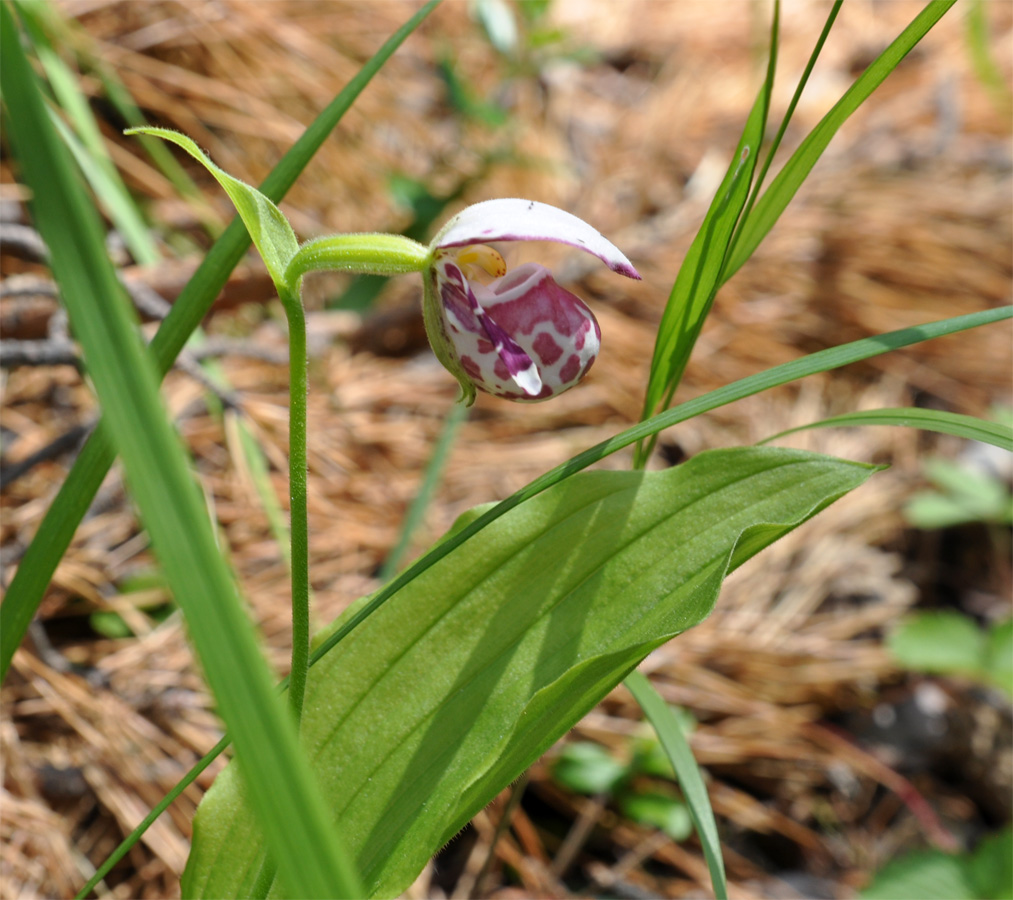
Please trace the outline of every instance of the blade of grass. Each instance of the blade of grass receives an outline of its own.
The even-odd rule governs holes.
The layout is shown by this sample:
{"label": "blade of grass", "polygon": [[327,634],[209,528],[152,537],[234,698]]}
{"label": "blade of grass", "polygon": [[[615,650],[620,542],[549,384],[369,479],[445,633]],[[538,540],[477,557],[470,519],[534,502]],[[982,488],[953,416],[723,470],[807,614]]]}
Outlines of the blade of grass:
{"label": "blade of grass", "polygon": [[290,534],[286,520],[285,512],[275,492],[270,479],[268,462],[263,450],[243,417],[235,411],[225,411],[226,422],[232,422],[238,437],[239,449],[268,520],[269,528],[289,571],[291,570]]}
{"label": "blade of grass", "polygon": [[175,598],[184,611],[204,671],[233,737],[249,796],[271,850],[279,861],[281,880],[295,897],[362,896],[362,890],[299,746],[294,724],[278,701],[267,666],[229,570],[221,555],[179,439],[167,418],[159,398],[155,368],[140,339],[128,300],[106,255],[102,224],[84,191],[64,144],[54,129],[46,105],[24,53],[10,11],[6,5],[0,7],[3,22],[0,67],[8,116],[8,133],[25,182],[33,192],[33,217],[51,253],[52,267],[110,432],[121,454],[132,493]]}
{"label": "blade of grass", "polygon": [[139,264],[150,264],[158,261],[159,255],[149,233],[144,218],[120,177],[105,146],[103,137],[86,98],[79,88],[77,77],[55,51],[36,16],[36,12],[46,13],[48,5],[18,3],[17,6],[56,101],[71,123],[72,129],[57,117],[62,137],[67,141],[95,194],[120,233],[134,258]]}
{"label": "blade of grass", "polygon": [[[223,425],[233,462],[237,469],[248,477],[256,492],[268,521],[269,529],[287,566],[291,572],[291,559],[290,536],[285,514],[270,481],[268,461],[262,448],[251,430],[246,417],[238,409],[225,407],[218,395],[208,390],[205,394],[205,401]],[[208,379],[215,387],[225,391],[231,391],[232,387],[218,361],[212,358],[201,361],[201,367]],[[202,331],[198,328],[190,345],[199,344],[204,338]]]}
{"label": "blade of grass", "polygon": [[[112,68],[102,57],[102,51],[95,46],[95,39],[76,22],[65,17],[55,5],[48,3],[27,3],[23,0],[19,0],[18,11],[24,19],[34,21],[39,31],[45,35],[50,45],[73,51],[80,69],[96,75],[101,82],[106,98],[130,127],[139,127],[148,124],[126,87]],[[220,214],[203,198],[198,187],[164,144],[159,140],[143,139],[142,145],[154,163],[179,194],[192,202],[195,213],[211,236],[217,238],[225,228]]]}
{"label": "blade of grass", "polygon": [[767,151],[764,162],[752,188],[749,199],[739,221],[730,245],[734,248],[743,225],[748,219],[757,199],[770,167],[813,69],[843,4],[843,0],[835,0],[823,29],[815,45],[777,132]]}
{"label": "blade of grass", "polygon": [[[113,461],[114,453],[102,423],[86,442],[21,561],[0,608],[0,682],[7,675],[14,652],[19,645],[58,564]],[[177,300],[152,341],[151,348],[159,372],[164,375],[199,324],[229,276],[249,246],[250,236],[237,216],[209,252]],[[276,202],[280,200],[362,90],[392,54],[438,4],[439,0],[430,0],[386,42],[311,125],[286,154],[261,186],[262,192]]]}
{"label": "blade of grass", "polygon": [[624,685],[628,688],[648,719],[675,771],[681,790],[697,832],[711,876],[715,895],[718,900],[727,900],[727,886],[719,835],[705,784],[687,739],[670,707],[641,672],[634,670],[624,679]]}
{"label": "blade of grass", "polygon": [[849,413],[785,430],[757,443],[766,444],[788,435],[805,430],[824,427],[883,425],[912,427],[924,430],[949,434],[968,439],[991,444],[1013,453],[1013,430],[1010,426],[974,417],[944,411],[916,408],[898,408],[894,409],[881,409]]}
{"label": "blade of grass", "polygon": [[[638,672],[634,672],[624,680],[651,722],[677,774],[700,839],[711,875],[715,896],[721,900],[727,896],[724,864],[712,809],[698,768],[688,743],[666,704],[658,698],[649,681]],[[747,220],[759,194],[768,171],[806,84],[844,1],[836,0],[804,70],[777,132],[766,153],[763,164],[755,180],[730,242],[733,248],[743,223]],[[774,58],[773,51],[768,66],[768,82],[772,82]],[[644,703],[657,698],[651,709]],[[647,448],[648,455],[654,447],[652,441]],[[776,30],[771,43],[776,39]]]}
{"label": "blade of grass", "polygon": [[117,185],[118,177],[110,177],[109,169],[81,141],[55,110],[50,110],[53,125],[73,156],[78,166],[88,182],[99,203],[121,235],[135,260],[142,264],[149,264],[157,261],[159,256],[150,239],[145,225],[125,188],[121,191],[122,184]]}
{"label": "blade of grass", "polygon": [[[869,67],[799,147],[746,218],[742,217],[720,262],[720,269],[702,311],[704,318],[717,291],[741,266],[773,226],[839,127],[864,101],[949,8],[956,0],[932,0],[906,29]],[[642,418],[671,401],[704,319],[693,316],[691,308],[680,305],[676,309],[673,300],[688,264],[692,263],[692,247],[682,266],[660,326]],[[634,457],[634,466],[643,467],[654,445],[653,441],[638,447]],[[772,33],[771,63],[762,95],[773,79],[772,65],[774,61],[777,7],[775,7],[775,28]],[[678,333],[664,318],[681,319],[683,324]],[[666,351],[678,354],[679,364],[665,362]],[[701,242],[708,224],[706,218],[693,246]]]}
{"label": "blade of grass", "polygon": [[[732,161],[677,275],[659,325],[641,419],[645,419],[670,404],[717,291],[730,240],[748,195],[765,129],[776,64],[780,5],[775,3],[770,42],[770,51],[766,77],[748,118]],[[655,444],[653,439],[637,448],[634,457],[634,468],[643,468]]]}
{"label": "blade of grass", "polygon": [[989,39],[988,4],[981,0],[972,0],[965,18],[968,49],[977,77],[989,92],[996,107],[1008,122],[1013,116],[1013,94],[999,65],[992,52]]}
{"label": "blade of grass", "polygon": [[[527,499],[545,490],[565,478],[646,437],[701,414],[780,385],[814,374],[835,369],[897,349],[984,325],[1013,318],[1013,305],[908,328],[828,349],[748,377],[668,410],[574,457],[535,480],[476,519],[460,531],[438,544],[382,589],[338,630],[313,651],[310,662],[312,666],[398,590],[483,528]],[[197,775],[192,769],[173,790],[173,796],[165,796],[144,821],[151,824]],[[203,768],[229,744],[225,738],[196,765]],[[135,842],[144,831],[139,827],[115,852],[121,856],[130,848],[123,845],[128,841]],[[104,865],[96,874],[95,883],[109,871]]]}
{"label": "blade of grass", "polygon": [[932,0],[905,29],[862,74],[806,138],[777,175],[742,226],[722,276],[722,284],[730,279],[753,252],[776,222],[837,131],[856,109],[863,103],[957,0]]}
{"label": "blade of grass", "polygon": [[184,790],[223,752],[227,749],[231,742],[231,737],[226,734],[217,744],[194,765],[189,771],[144,818],[103,863],[76,895],[75,900],[83,900],[94,889],[137,842],[145,832]]}
{"label": "blade of grass", "polygon": [[[715,897],[727,898],[724,864],[711,806],[692,752],[671,712],[654,691],[649,681],[635,671],[625,681],[651,722],[677,773],[701,842],[711,875]],[[734,246],[738,233],[754,206],[768,171],[809,77],[842,5],[843,0],[836,0],[801,77],[774,139],[767,150],[763,164],[753,184],[744,208],[737,221],[729,246]],[[771,50],[765,87],[769,98],[776,63],[777,11],[775,7],[775,20],[771,38]],[[653,439],[645,448],[644,461],[653,449]],[[666,400],[666,406],[672,397],[671,393]],[[646,704],[653,700],[650,710]]]}
{"label": "blade of grass", "polygon": [[463,404],[455,402],[449,411],[439,438],[423,476],[422,484],[406,515],[396,544],[385,560],[379,575],[379,581],[384,582],[394,575],[415,531],[421,522],[435,490],[439,482],[447,459],[460,426],[468,416],[469,408]]}

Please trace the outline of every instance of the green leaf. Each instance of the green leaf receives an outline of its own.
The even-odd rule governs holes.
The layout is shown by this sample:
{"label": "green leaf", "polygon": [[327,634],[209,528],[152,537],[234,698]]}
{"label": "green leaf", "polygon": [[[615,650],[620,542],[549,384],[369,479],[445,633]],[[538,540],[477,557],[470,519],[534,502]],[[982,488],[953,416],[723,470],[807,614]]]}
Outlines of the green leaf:
{"label": "green leaf", "polygon": [[586,795],[610,794],[627,775],[628,767],[615,758],[610,752],[600,745],[592,742],[575,742],[565,746],[553,764],[551,773],[558,784],[574,792]]}
{"label": "green leaf", "polygon": [[859,896],[865,900],[1013,900],[1013,856],[1010,849],[1013,832],[1008,827],[983,839],[972,853],[949,854],[939,850],[926,850],[909,853],[889,863],[874,877],[873,881]]}
{"label": "green leaf", "polygon": [[843,0],[835,0],[819,37],[812,51],[776,133],[766,150],[765,159],[754,181],[748,201],[736,227],[736,232],[732,239],[732,248],[737,242],[741,228],[749,218],[770,167],[776,154],[809,78],[843,4]]}
{"label": "green leaf", "polygon": [[655,827],[663,831],[674,840],[678,842],[686,840],[693,832],[693,822],[686,805],[674,796],[658,791],[643,791],[625,794],[621,799],[620,807],[624,815],[637,823]]}
{"label": "green leaf", "polygon": [[[114,460],[114,452],[101,422],[79,453],[70,472],[23,557],[0,607],[0,680],[6,676],[12,660],[58,564]],[[235,219],[208,253],[162,323],[149,348],[163,377],[206,313],[251,242],[243,223]],[[392,54],[438,4],[439,0],[430,0],[388,40],[325,109],[287,153],[260,187],[264,195],[277,202],[285,193],[364,88]]]}
{"label": "green leaf", "polygon": [[469,408],[462,403],[454,403],[448,413],[439,437],[435,445],[423,476],[422,483],[403,520],[397,541],[384,561],[379,574],[379,580],[384,583],[391,578],[397,571],[415,532],[421,524],[433,495],[440,482],[445,465],[455,441],[460,425],[468,418]]}
{"label": "green leaf", "polygon": [[790,434],[813,428],[841,426],[887,425],[912,427],[935,432],[950,434],[972,440],[988,443],[1009,451],[1013,451],[1013,427],[979,418],[944,411],[916,408],[898,408],[862,411],[835,416],[816,422],[783,431],[759,443],[768,443]]}
{"label": "green leaf", "polygon": [[984,667],[993,684],[1003,689],[1013,697],[1013,617],[991,627],[986,635],[985,660]]}
{"label": "green leaf", "polygon": [[727,898],[727,884],[719,836],[708,794],[700,771],[688,742],[688,734],[673,711],[641,672],[635,671],[629,674],[624,682],[653,726],[674,768],[691,817],[700,840],[711,876],[715,896],[720,900]]}
{"label": "green leaf", "polygon": [[449,56],[445,56],[438,61],[438,72],[446,87],[446,98],[449,106],[463,118],[474,120],[484,126],[491,128],[502,127],[509,119],[508,111],[498,104],[484,99],[471,84],[459,75],[454,61]]}
{"label": "green leaf", "polygon": [[975,892],[964,858],[935,850],[912,853],[892,861],[877,874],[871,884],[859,894],[862,900],[972,900],[980,896]]}
{"label": "green leaf", "polygon": [[1007,826],[997,833],[983,839],[975,849],[967,864],[967,871],[975,892],[973,896],[987,900],[1013,900],[1013,854],[1009,851],[1013,840],[1013,830]]}
{"label": "green leaf", "polygon": [[919,528],[939,528],[979,521],[1006,524],[1013,522],[1013,499],[1007,486],[997,477],[945,459],[931,459],[925,462],[925,474],[942,492],[926,491],[915,494],[904,510],[909,522]]}
{"label": "green leaf", "polygon": [[373,595],[316,648],[312,662],[323,656],[347,634],[389,600],[391,596],[502,515],[561,481],[628,446],[696,416],[735,401],[808,375],[836,368],[925,340],[984,324],[1001,321],[1013,317],[1013,305],[903,329],[821,351],[761,372],[683,403],[594,446],[550,470],[504,500],[477,516],[464,527],[447,536],[390,583]]}
{"label": "green leaf", "polygon": [[976,75],[989,92],[998,111],[1009,122],[1013,108],[1013,95],[1003,71],[996,60],[990,46],[990,29],[988,21],[988,11],[993,5],[980,0],[972,0],[965,17],[967,44]]}
{"label": "green leaf", "polygon": [[[634,757],[631,766],[634,772],[677,782],[679,779],[672,762],[664,747],[660,742],[652,722],[650,737],[639,739],[635,745]],[[687,742],[696,728],[697,720],[690,711],[684,708],[666,704],[667,713]],[[630,688],[629,678],[624,683],[626,687]]]}
{"label": "green leaf", "polygon": [[[1013,307],[1002,307],[895,331],[821,351],[749,377],[684,403],[593,447],[552,469],[503,501],[462,516],[453,530],[380,591],[353,604],[328,636],[320,637],[315,643],[310,665],[316,664],[351,631],[380,608],[398,591],[478,532],[525,501],[626,446],[703,413],[779,385],[810,375],[839,367],[920,342],[1013,317]],[[210,751],[173,789],[89,881],[88,890],[103,877],[138,836],[230,743],[227,737]],[[25,615],[26,603],[11,604],[12,595],[23,601],[26,590],[14,595],[14,585],[26,567],[24,559],[0,612],[21,629],[16,639],[10,639],[11,631],[0,628],[0,647],[11,656],[32,615]],[[99,464],[109,467],[99,454],[106,452],[98,442],[87,442],[81,455],[93,454],[83,469],[82,479],[97,471]],[[83,517],[86,501],[80,511],[56,505],[60,517],[53,528],[62,528],[73,513]],[[71,503],[81,503],[80,497],[65,486],[60,495]],[[34,567],[30,570],[38,584],[38,573]],[[29,555],[38,542],[38,536],[29,548]],[[9,666],[10,656],[4,656],[4,662]]]}
{"label": "green leaf", "polygon": [[106,638],[117,639],[133,636],[133,630],[118,613],[110,611],[95,611],[89,615],[89,624],[94,631]]}
{"label": "green leaf", "polygon": [[[646,419],[670,403],[719,287],[727,251],[739,216],[747,200],[765,128],[776,63],[779,4],[776,4],[771,34],[770,60],[765,81],[755,101],[726,174],[681,265],[659,325],[641,419]],[[639,446],[635,456],[635,467],[642,467],[654,443],[653,439],[645,446]]]}
{"label": "green leaf", "polygon": [[103,231],[64,146],[56,134],[7,5],[0,6],[0,66],[9,126],[7,131],[24,180],[33,193],[32,215],[51,253],[51,265],[111,435],[122,456],[129,486],[173,594],[185,613],[200,661],[234,741],[255,812],[281,865],[280,876],[291,892],[300,896],[358,896],[358,885],[301,753],[292,720],[280,704],[251,623],[222,556],[181,445],[159,401],[155,368],[142,343],[127,298],[105,253]]}
{"label": "green leaf", "polygon": [[61,59],[45,35],[40,18],[53,13],[48,5],[29,3],[20,0],[16,5],[31,37],[34,51],[44,71],[57,102],[72,124],[66,125],[56,111],[52,112],[54,124],[70,150],[100,202],[121,235],[134,258],[140,265],[158,262],[159,256],[142,215],[115,168],[87,99],[78,87],[78,77]]}
{"label": "green leaf", "polygon": [[924,467],[926,476],[939,488],[963,503],[969,511],[984,518],[1000,514],[1009,498],[1009,493],[998,477],[971,469],[967,466],[944,459],[935,458],[927,460]]}
{"label": "green leaf", "polygon": [[934,611],[920,613],[906,620],[887,640],[887,648],[897,663],[911,670],[939,674],[956,674],[998,687],[1013,695],[1013,619],[1008,619],[993,626],[986,632],[969,617],[954,611]]}
{"label": "green leaf", "polygon": [[128,135],[140,134],[158,137],[178,145],[204,166],[212,174],[229,196],[243,221],[276,286],[288,286],[284,271],[299,248],[299,243],[286,217],[271,200],[257,189],[232,176],[220,168],[188,137],[172,130],[150,126],[128,128],[124,133]]}
{"label": "green leaf", "polygon": [[978,511],[970,510],[965,503],[953,497],[931,491],[926,491],[914,494],[904,509],[904,516],[911,525],[919,529],[930,530],[946,528],[978,521],[982,521]]}
{"label": "green leaf", "polygon": [[[868,478],[874,468],[799,452],[764,447],[707,452],[667,472],[594,472],[567,479],[506,514],[426,570],[358,624],[354,640],[341,642],[311,669],[303,717],[303,736],[342,832],[348,838],[371,895],[394,895],[408,886],[429,857],[587,711],[654,648],[708,615],[724,574],[744,558],[741,545],[756,552]],[[248,890],[258,869],[261,842],[230,767],[209,792],[196,817],[194,847],[183,882],[187,896],[235,896]],[[334,633],[358,617],[354,614],[331,627]]]}
{"label": "green leaf", "polygon": [[722,276],[724,282],[730,279],[751,255],[776,222],[840,127],[900,63],[911,50],[957,0],[933,0],[919,13],[908,27],[869,66],[799,146],[772,182],[742,227]]}
{"label": "green leaf", "polygon": [[934,611],[920,613],[910,618],[887,638],[887,648],[898,664],[912,670],[942,674],[946,673],[979,674],[983,664],[985,648],[985,635],[972,619],[954,611]]}

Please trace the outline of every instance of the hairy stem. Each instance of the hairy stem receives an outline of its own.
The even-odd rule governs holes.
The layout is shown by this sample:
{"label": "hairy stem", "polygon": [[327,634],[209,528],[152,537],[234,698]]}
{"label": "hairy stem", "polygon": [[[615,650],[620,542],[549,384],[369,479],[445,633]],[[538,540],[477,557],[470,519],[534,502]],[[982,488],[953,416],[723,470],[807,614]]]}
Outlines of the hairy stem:
{"label": "hairy stem", "polygon": [[297,722],[301,716],[309,662],[309,587],[308,564],[307,477],[307,356],[305,316],[298,290],[279,286],[279,293],[285,309],[289,327],[290,403],[289,428],[289,480],[290,502],[292,617],[292,650],[289,689],[289,703]]}

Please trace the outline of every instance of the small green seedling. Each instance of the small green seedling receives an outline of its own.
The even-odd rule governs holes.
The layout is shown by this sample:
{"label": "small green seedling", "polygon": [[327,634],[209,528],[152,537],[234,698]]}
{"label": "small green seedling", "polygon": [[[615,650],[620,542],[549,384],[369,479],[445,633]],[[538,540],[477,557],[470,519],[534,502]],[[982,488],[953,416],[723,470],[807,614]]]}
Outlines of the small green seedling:
{"label": "small green seedling", "polygon": [[[670,761],[658,741],[652,738],[636,740],[629,760],[625,762],[599,744],[592,742],[574,742],[564,748],[553,764],[553,775],[557,783],[574,792],[586,795],[606,795],[612,800],[625,817],[642,825],[658,828],[676,841],[683,841],[693,833],[693,825],[689,811],[675,785],[676,777]],[[691,715],[683,710],[676,710],[684,731],[688,735],[695,723]]]}

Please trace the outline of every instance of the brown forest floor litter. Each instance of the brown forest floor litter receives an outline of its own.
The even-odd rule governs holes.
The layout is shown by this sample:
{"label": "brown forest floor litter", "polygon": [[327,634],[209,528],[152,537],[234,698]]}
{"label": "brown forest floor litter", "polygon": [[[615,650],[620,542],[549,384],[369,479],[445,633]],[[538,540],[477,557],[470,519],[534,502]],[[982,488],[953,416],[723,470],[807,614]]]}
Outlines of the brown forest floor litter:
{"label": "brown forest floor litter", "polygon": [[[657,322],[679,263],[711,197],[759,82],[767,7],[761,3],[555,0],[548,15],[572,47],[595,51],[584,65],[558,57],[510,77],[461,2],[447,2],[397,54],[352,109],[284,203],[301,238],[331,231],[398,230],[409,221],[386,187],[391,173],[422,180],[434,193],[542,198],[588,219],[632,257],[645,279],[634,286],[552,247],[542,253],[591,300],[604,332],[603,352],[584,385],[550,404],[514,406],[482,395],[462,428],[414,551],[420,551],[469,506],[504,497],[547,469],[637,420]],[[987,620],[1009,613],[1009,531],[989,548],[983,527],[933,534],[909,530],[900,513],[929,454],[959,455],[961,442],[896,428],[808,432],[791,444],[892,467],[731,576],[710,619],[652,655],[643,666],[667,698],[697,715],[693,748],[710,775],[734,897],[848,896],[890,857],[949,832],[965,843],[1010,819],[1010,710],[967,684],[902,674],[889,663],[881,637],[912,606],[956,606]],[[683,399],[834,343],[1009,302],[1013,258],[1010,122],[974,77],[958,6],[841,131],[771,236],[720,294],[680,391]],[[153,565],[114,469],[64,560],[3,690],[2,897],[67,897],[220,734],[177,615],[157,624],[143,611],[160,600],[157,590],[121,592],[123,582]],[[62,1],[152,120],[188,132],[231,172],[255,183],[415,5],[404,3]],[[324,309],[345,282],[317,276],[311,292],[310,494],[311,570],[318,622],[326,622],[375,583],[457,390],[423,343],[417,278],[393,280],[368,318]],[[413,886],[410,896],[705,896],[709,879],[696,841],[681,846],[622,818],[609,804],[561,791],[544,760],[533,768],[524,798],[482,872],[507,796],[500,796]],[[849,410],[917,404],[979,415],[1011,399],[1010,328],[1004,324],[937,341],[738,403],[666,433],[655,466],[708,448],[753,442],[785,428]],[[280,671],[287,665],[287,590],[285,568],[249,474],[237,463],[235,428],[208,412],[201,384],[177,369],[165,381],[165,395],[188,442],[248,597]],[[70,365],[4,369],[4,464],[12,467],[95,416],[89,392]],[[786,139],[793,148],[865,65],[916,14],[919,3],[847,3]],[[103,887],[104,897],[176,897],[199,789],[194,785],[147,834]],[[285,365],[233,353],[220,358],[236,399],[270,460],[273,489],[284,503],[287,413]],[[239,336],[266,358],[285,350],[279,315],[258,262],[240,269],[206,327],[213,336]],[[66,453],[32,467],[2,493],[4,585],[73,459]],[[198,235],[195,215],[112,124],[105,126],[117,165],[160,223]],[[787,2],[774,116],[783,112],[828,6]],[[877,731],[874,715],[929,698],[947,723],[939,746],[914,752]],[[628,754],[641,714],[619,687],[572,734]],[[475,92],[509,104],[509,123],[494,129],[453,113],[436,66],[447,59]],[[6,297],[0,310],[5,338],[39,338],[52,311],[52,300]],[[163,265],[123,273],[173,298],[196,261],[167,257]],[[1009,77],[1013,5],[989,4],[993,52]],[[137,636],[102,639],[87,624],[94,611],[117,611]],[[6,217],[22,195],[5,156],[2,188]],[[194,168],[210,207],[227,217],[226,199]],[[5,253],[3,275],[48,274]],[[935,814],[911,814],[911,791],[927,799]],[[630,456],[621,452],[603,465],[625,467]]]}

